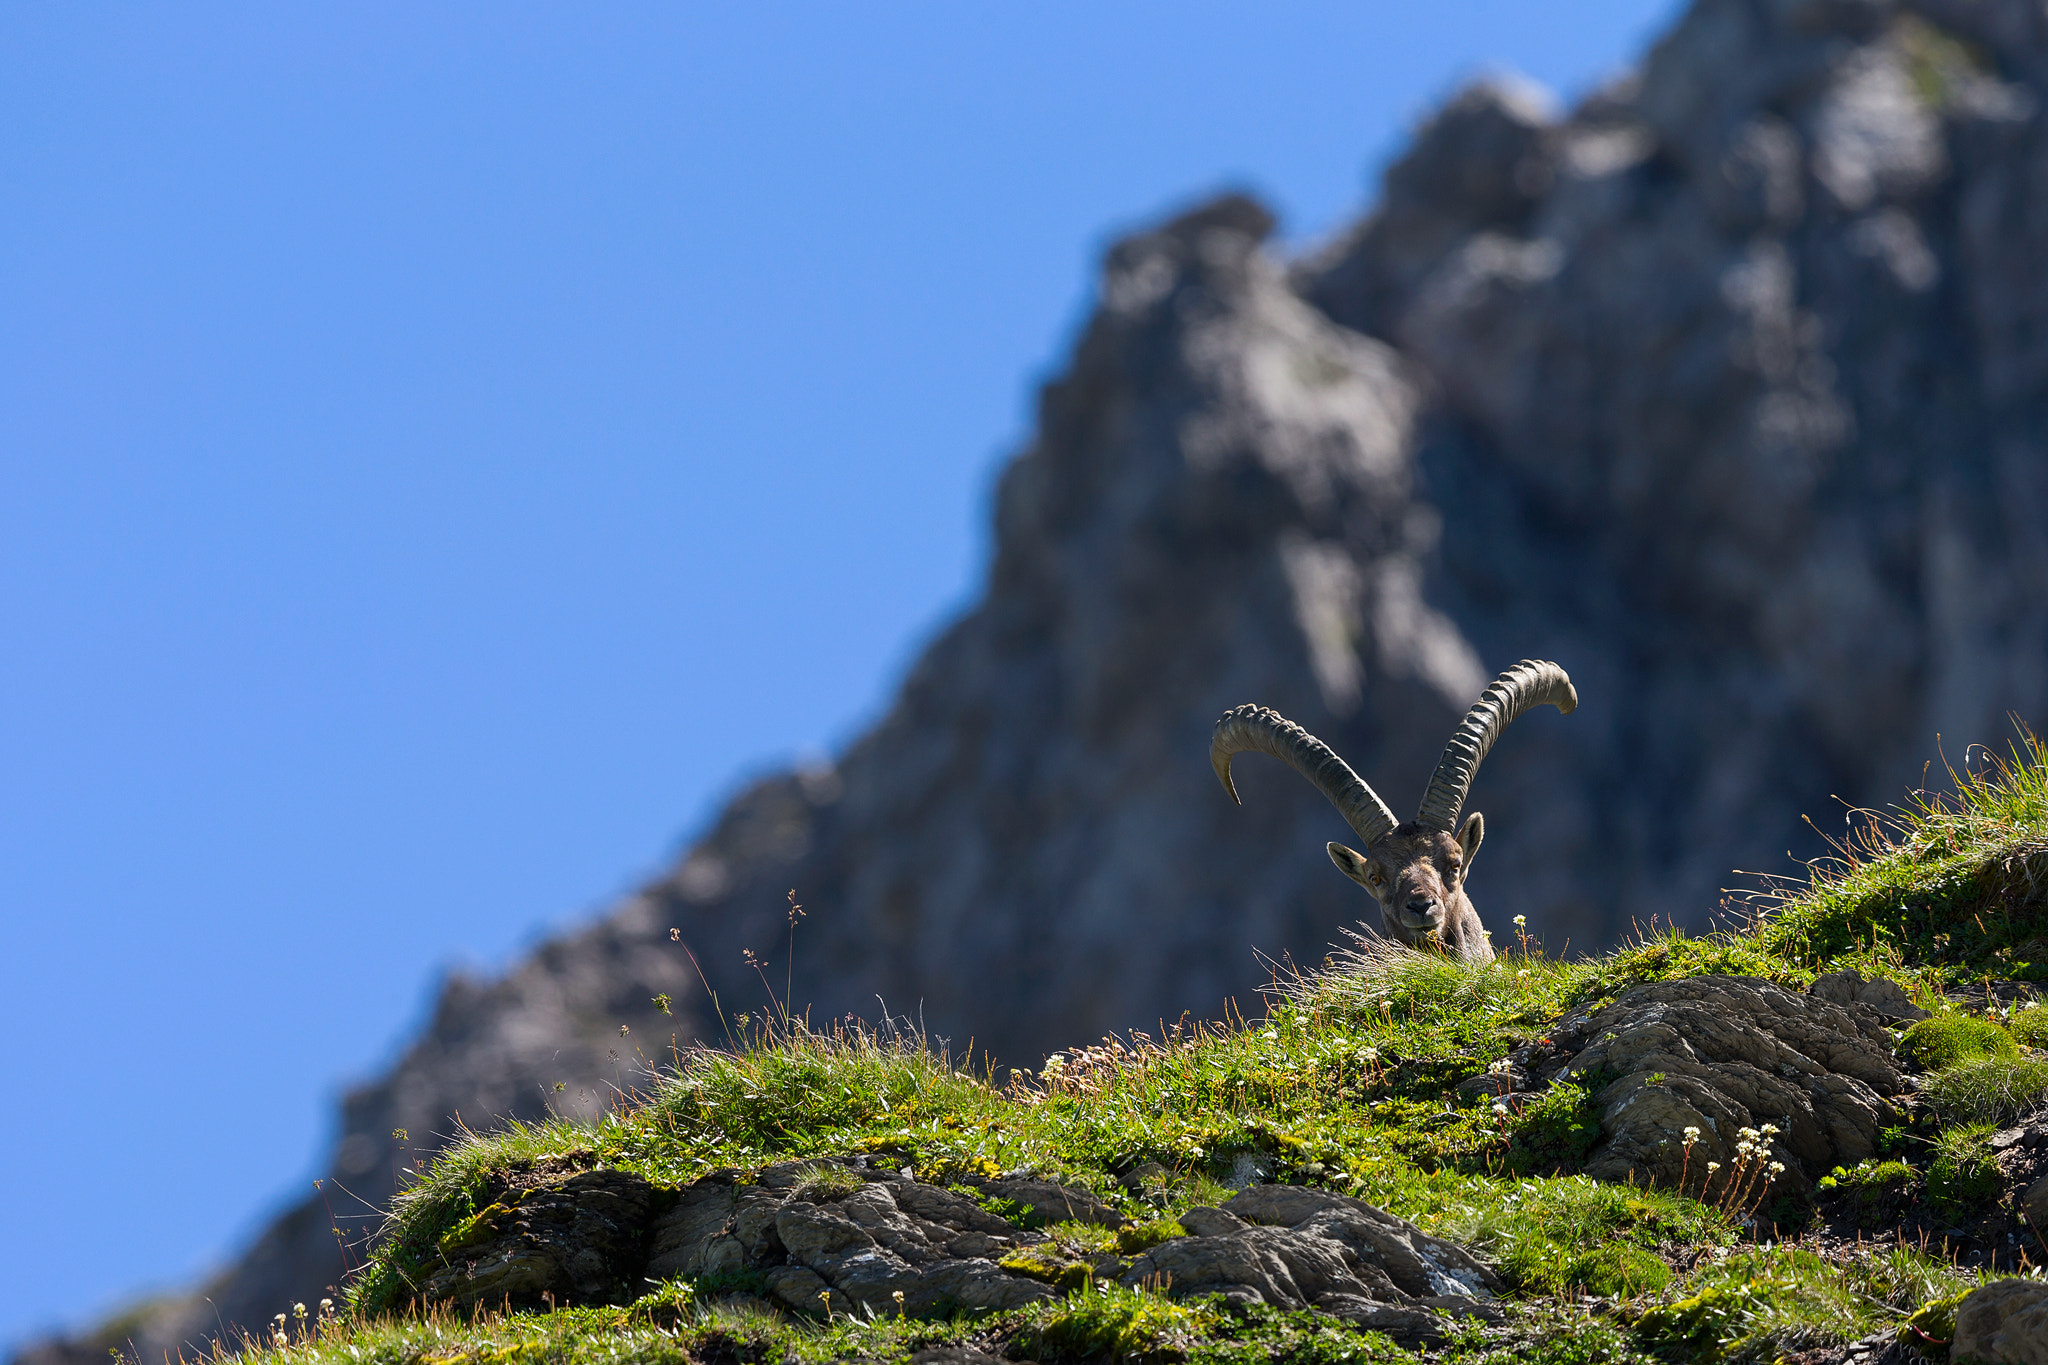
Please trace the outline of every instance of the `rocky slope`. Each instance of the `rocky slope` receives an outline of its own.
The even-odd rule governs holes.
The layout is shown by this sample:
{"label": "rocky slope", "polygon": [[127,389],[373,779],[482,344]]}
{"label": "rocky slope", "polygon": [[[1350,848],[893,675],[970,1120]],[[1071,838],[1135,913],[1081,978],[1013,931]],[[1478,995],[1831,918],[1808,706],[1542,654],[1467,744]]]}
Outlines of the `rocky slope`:
{"label": "rocky slope", "polygon": [[[1246,699],[1274,706],[1332,742],[1405,816],[1457,716],[1495,669],[1526,655],[1563,661],[1585,701],[1576,714],[1525,717],[1487,761],[1472,802],[1492,816],[1472,895],[1497,935],[1519,913],[1553,946],[1596,943],[1655,913],[1698,923],[1735,867],[1778,869],[1800,814],[1888,801],[1917,779],[1937,732],[1958,752],[2048,710],[2048,277],[2033,267],[2048,247],[2048,20],[2023,0],[1700,0],[1628,78],[1559,119],[1532,93],[1502,82],[1468,90],[1419,131],[1367,219],[1306,260],[1270,252],[1264,209],[1228,198],[1119,244],[1104,263],[1097,310],[997,496],[995,551],[983,600],[930,645],[885,718],[829,768],[774,777],[739,795],[676,868],[597,925],[545,946],[501,982],[451,982],[431,1025],[391,1074],[347,1100],[332,1175],[373,1205],[393,1192],[404,1129],[417,1147],[465,1120],[589,1106],[672,1037],[716,1033],[676,929],[731,1009],[762,1005],[742,950],[782,956],[789,889],[803,901],[793,995],[822,1014],[919,1011],[932,1032],[1021,1063],[1071,1040],[1248,999],[1261,981],[1251,950],[1312,960],[1364,904],[1320,852],[1342,830],[1321,800],[1277,764],[1240,763],[1242,810],[1216,791],[1203,751],[1215,715]],[[316,1296],[346,1268],[319,1196],[288,1213],[206,1291],[126,1325],[146,1356]],[[31,1348],[35,1361],[105,1355],[90,1341]]]}

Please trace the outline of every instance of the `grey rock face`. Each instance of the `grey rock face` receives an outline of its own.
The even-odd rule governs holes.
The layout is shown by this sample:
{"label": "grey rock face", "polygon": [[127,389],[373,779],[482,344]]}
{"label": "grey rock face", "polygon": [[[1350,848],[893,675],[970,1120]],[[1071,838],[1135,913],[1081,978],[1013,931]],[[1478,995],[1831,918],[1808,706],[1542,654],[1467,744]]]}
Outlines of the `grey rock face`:
{"label": "grey rock face", "polygon": [[640,1295],[647,1231],[656,1193],[643,1178],[619,1170],[594,1170],[502,1192],[457,1235],[443,1240],[443,1265],[428,1278],[421,1292],[425,1301],[469,1308],[512,1302],[537,1306],[545,1293],[568,1303],[625,1303]]}
{"label": "grey rock face", "polygon": [[2012,1279],[1996,1281],[1972,1292],[1956,1309],[1956,1333],[1950,1350],[1956,1359],[1981,1361],[1986,1365],[2048,1365],[2048,1286],[2036,1281]]}
{"label": "grey rock face", "polygon": [[[1601,1138],[1584,1167],[1595,1178],[1679,1185],[1719,1201],[1732,1184],[1756,1192],[1799,1193],[1836,1165],[1851,1166],[1875,1153],[1879,1128],[1900,1121],[1890,1099],[1909,1090],[1878,1011],[1861,1004],[1840,1005],[1749,978],[1711,976],[1638,985],[1598,1012],[1568,1017],[1550,1031],[1554,1044],[1568,1055],[1545,1066],[1540,1080],[1573,1079],[1600,1083],[1593,1099],[1601,1113]],[[1745,1161],[1740,1134],[1755,1129],[1758,1153]],[[1784,1166],[1772,1178],[1757,1168],[1772,1163]]]}
{"label": "grey rock face", "polygon": [[[1826,818],[1830,796],[1882,805],[1917,783],[1939,733],[1951,750],[2010,737],[2007,711],[2037,721],[2047,709],[2048,451],[2041,446],[2043,277],[2019,258],[2040,249],[2042,23],[2027,4],[1790,4],[1699,0],[1631,78],[1511,144],[1470,135],[1454,145],[1538,191],[1510,213],[1495,192],[1454,192],[1486,177],[1433,170],[1448,113],[1392,173],[1375,219],[1306,268],[1301,287],[1335,319],[1396,343],[1430,384],[1419,464],[1444,521],[1437,599],[1484,659],[1525,653],[1565,661],[1589,704],[1569,724],[1523,739],[1535,788],[1492,772],[1486,801],[1544,813],[1548,838],[1490,852],[1488,875],[1517,888],[1550,939],[1583,906],[1577,942],[1606,933],[1616,906],[1700,919],[1733,867],[1778,870],[1803,812]],[[1424,218],[1467,225],[1418,254],[1399,225]]]}
{"label": "grey rock face", "polygon": [[[1041,1225],[1076,1220],[1117,1227],[1124,1221],[1088,1191],[1030,1179],[984,1181],[987,1191],[1033,1211],[1013,1224],[958,1193],[853,1159],[770,1166],[752,1185],[712,1176],[685,1188],[658,1214],[659,1192],[624,1172],[598,1171],[546,1177],[508,1191],[442,1241],[443,1263],[418,1295],[428,1305],[614,1302],[648,1280],[755,1271],[776,1305],[803,1314],[867,1310],[924,1315],[1023,1306],[1089,1277],[1168,1285],[1178,1295],[1218,1292],[1238,1302],[1310,1307],[1414,1341],[1442,1339],[1441,1311],[1486,1316],[1502,1281],[1463,1249],[1359,1201],[1312,1190],[1269,1186],[1244,1190],[1224,1209],[1191,1210],[1187,1225],[1199,1234],[1169,1239],[1133,1261],[1105,1252],[1078,1259],[1050,1247]],[[842,1173],[838,1182],[811,1179],[826,1165]]]}
{"label": "grey rock face", "polygon": [[1809,994],[1838,1005],[1860,1004],[1868,1007],[1888,1022],[1909,1023],[1930,1017],[1929,1012],[1915,1005],[1897,983],[1883,978],[1867,980],[1856,970],[1843,970],[1821,976],[1808,988]]}
{"label": "grey rock face", "polygon": [[[572,1109],[680,1037],[716,1036],[677,928],[730,1008],[758,1004],[739,951],[780,952],[789,888],[811,909],[797,940],[794,994],[818,1015],[920,1010],[933,1032],[1022,1064],[1071,1041],[1254,998],[1257,949],[1313,962],[1365,904],[1321,854],[1342,823],[1279,765],[1241,764],[1242,810],[1218,792],[1202,758],[1209,725],[1232,704],[1269,704],[1325,739],[1405,815],[1457,718],[1496,668],[1526,656],[1564,662],[1585,702],[1572,717],[1526,716],[1486,761],[1470,803],[1490,816],[1470,893],[1489,926],[1523,913],[1551,948],[1594,946],[1653,913],[1698,925],[1736,869],[1783,870],[1805,815],[1896,800],[1933,750],[2007,735],[2006,713],[2048,722],[2048,106],[2048,19],[2023,0],[1698,0],[1631,76],[1560,116],[1528,89],[1498,82],[1464,93],[1421,130],[1369,217],[1307,261],[1281,263],[1264,246],[1266,212],[1231,197],[1116,246],[1068,370],[1043,391],[1037,434],[1001,480],[987,592],[924,651],[887,715],[829,768],[770,777],[737,796],[682,862],[599,925],[546,946],[499,983],[452,983],[430,1027],[388,1077],[347,1100],[333,1176],[373,1204],[388,1198],[400,1155],[389,1136],[538,1113],[561,1081]],[[291,1211],[203,1294],[159,1310],[134,1345],[148,1358],[319,1294],[344,1268],[320,1196]],[[43,1347],[35,1360],[102,1360],[108,1342]]]}
{"label": "grey rock face", "polygon": [[1362,1201],[1307,1188],[1269,1185],[1242,1190],[1223,1209],[1191,1209],[1180,1221],[1194,1235],[1163,1242],[1130,1264],[1121,1277],[1123,1284],[1168,1284],[1175,1295],[1220,1294],[1232,1302],[1295,1308],[1314,1307],[1410,1344],[1439,1343],[1445,1334],[1439,1311],[1462,1316],[1494,1317],[1491,1301],[1504,1286],[1495,1272],[1457,1245],[1434,1237]]}

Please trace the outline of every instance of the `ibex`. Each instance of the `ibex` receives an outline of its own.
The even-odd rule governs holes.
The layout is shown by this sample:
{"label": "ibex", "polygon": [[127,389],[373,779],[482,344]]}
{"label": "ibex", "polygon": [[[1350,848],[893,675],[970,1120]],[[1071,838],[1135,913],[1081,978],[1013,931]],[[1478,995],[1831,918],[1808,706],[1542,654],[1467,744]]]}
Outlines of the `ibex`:
{"label": "ibex", "polygon": [[1388,935],[1413,947],[1433,943],[1466,960],[1491,961],[1495,952],[1463,886],[1483,836],[1483,818],[1476,810],[1458,825],[1458,816],[1479,765],[1507,725],[1532,706],[1548,703],[1567,715],[1577,707],[1577,694],[1564,670],[1552,662],[1526,660],[1504,672],[1480,697],[1450,739],[1412,822],[1398,825],[1385,802],[1327,745],[1272,710],[1254,705],[1237,706],[1222,717],[1212,734],[1211,764],[1233,801],[1239,801],[1229,772],[1232,756],[1250,749],[1283,759],[1329,798],[1365,845],[1363,854],[1333,841],[1326,848],[1336,866],[1377,898]]}

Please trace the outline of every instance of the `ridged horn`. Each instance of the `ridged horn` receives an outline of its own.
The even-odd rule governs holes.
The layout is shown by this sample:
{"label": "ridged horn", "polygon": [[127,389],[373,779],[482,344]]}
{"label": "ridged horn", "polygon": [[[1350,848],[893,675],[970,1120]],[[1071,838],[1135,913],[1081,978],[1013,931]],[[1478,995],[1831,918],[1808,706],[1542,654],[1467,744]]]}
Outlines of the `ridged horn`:
{"label": "ridged horn", "polygon": [[1397,822],[1386,804],[1355,772],[1324,743],[1275,711],[1249,703],[1232,709],[1219,720],[1212,735],[1211,764],[1233,801],[1239,801],[1231,776],[1230,761],[1237,752],[1256,751],[1280,758],[1309,780],[1333,804],[1369,850],[1395,827]]}
{"label": "ridged horn", "polygon": [[1478,767],[1505,728],[1528,709],[1539,704],[1555,705],[1561,713],[1570,714],[1578,704],[1576,692],[1564,669],[1551,661],[1525,660],[1502,673],[1481,695],[1451,738],[1429,784],[1416,817],[1416,824],[1452,833]]}

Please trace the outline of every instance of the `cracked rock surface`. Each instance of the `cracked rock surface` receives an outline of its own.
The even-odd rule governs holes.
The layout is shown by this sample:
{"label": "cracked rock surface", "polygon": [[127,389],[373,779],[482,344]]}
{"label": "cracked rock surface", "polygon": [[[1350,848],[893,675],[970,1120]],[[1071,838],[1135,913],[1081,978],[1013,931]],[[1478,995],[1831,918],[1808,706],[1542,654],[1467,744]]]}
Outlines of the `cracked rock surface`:
{"label": "cracked rock surface", "polygon": [[1232,1302],[1294,1308],[1315,1308],[1408,1343],[1441,1341],[1443,1325],[1434,1310],[1492,1318],[1491,1300],[1505,1287],[1494,1271],[1457,1245],[1431,1235],[1360,1200],[1303,1187],[1264,1185],[1245,1189],[1220,1208],[1192,1208],[1178,1220],[1195,1235],[1165,1241],[1131,1263],[1120,1278],[1123,1284],[1167,1283],[1175,1295],[1219,1293]]}
{"label": "cracked rock surface", "polygon": [[2009,1279],[1992,1282],[1970,1293],[1957,1307],[1955,1334],[1951,1349],[1954,1359],[1982,1361],[1984,1365],[2048,1365],[2048,1286],[2036,1281]]}
{"label": "cracked rock surface", "polygon": [[[1316,1309],[1411,1342],[1440,1340],[1442,1311],[1489,1317],[1503,1282],[1468,1251],[1359,1200],[1307,1188],[1272,1185],[1248,1187],[1220,1208],[1193,1208],[1181,1220],[1191,1235],[1169,1239],[1133,1258],[1106,1251],[1077,1253],[1049,1238],[1043,1227],[1064,1221],[1115,1227],[1124,1220],[1089,1191],[1028,1178],[977,1180],[956,1189],[934,1185],[856,1157],[772,1165],[749,1184],[735,1172],[717,1172],[679,1191],[660,1190],[634,1174],[611,1170],[545,1175],[518,1189],[496,1189],[491,1205],[442,1239],[443,1264],[421,1288],[424,1301],[454,1305],[619,1302],[634,1298],[647,1281],[677,1277],[749,1286],[784,1310],[816,1314],[829,1294],[835,1307],[928,1315],[1023,1306],[1091,1278],[1163,1285],[1174,1295],[1222,1294],[1233,1302]],[[962,1189],[968,1187],[1015,1214],[1001,1217]]]}
{"label": "cracked rock surface", "polygon": [[421,1292],[428,1302],[449,1302],[462,1307],[536,1301],[548,1294],[563,1302],[623,1303],[641,1292],[639,1270],[645,1259],[647,1226],[658,1198],[655,1188],[637,1174],[600,1168],[513,1187],[500,1182],[485,1208],[441,1238],[442,1266],[429,1276]]}
{"label": "cracked rock surface", "polygon": [[[1584,1168],[1594,1178],[1698,1187],[1709,1162],[1718,1162],[1721,1177],[1734,1171],[1741,1129],[1776,1125],[1766,1160],[1783,1161],[1777,1192],[1803,1192],[1835,1165],[1852,1165],[1874,1154],[1878,1131],[1901,1120],[1891,1100],[1909,1090],[1879,1010],[1853,999],[1840,1003],[1751,978],[1710,976],[1635,986],[1606,1007],[1569,1016],[1552,1029],[1553,1054],[1536,1066],[1531,1084],[1567,1079],[1593,1083],[1603,1131]],[[1684,1148],[1687,1128],[1699,1130],[1689,1155]]]}

